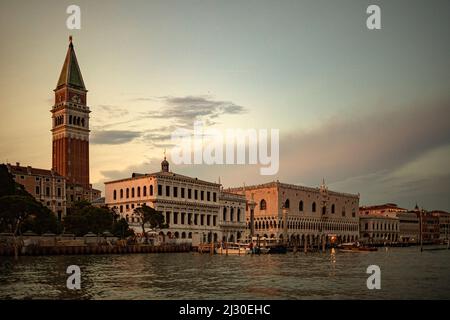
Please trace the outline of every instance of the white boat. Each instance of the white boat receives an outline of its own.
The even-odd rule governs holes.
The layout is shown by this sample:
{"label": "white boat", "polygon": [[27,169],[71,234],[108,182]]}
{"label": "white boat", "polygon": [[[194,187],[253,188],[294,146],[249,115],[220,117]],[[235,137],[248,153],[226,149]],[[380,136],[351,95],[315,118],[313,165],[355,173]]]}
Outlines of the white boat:
{"label": "white boat", "polygon": [[225,255],[245,255],[251,253],[249,248],[247,244],[241,243],[222,243],[221,246],[216,249],[216,253],[218,254]]}

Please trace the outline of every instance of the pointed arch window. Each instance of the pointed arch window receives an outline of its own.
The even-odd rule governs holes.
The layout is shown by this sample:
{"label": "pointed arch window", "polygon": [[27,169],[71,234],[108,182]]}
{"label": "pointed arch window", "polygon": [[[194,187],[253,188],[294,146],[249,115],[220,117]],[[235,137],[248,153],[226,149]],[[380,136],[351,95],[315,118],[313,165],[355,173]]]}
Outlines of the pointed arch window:
{"label": "pointed arch window", "polygon": [[265,210],[267,209],[267,205],[265,200],[263,198],[260,202],[260,210]]}

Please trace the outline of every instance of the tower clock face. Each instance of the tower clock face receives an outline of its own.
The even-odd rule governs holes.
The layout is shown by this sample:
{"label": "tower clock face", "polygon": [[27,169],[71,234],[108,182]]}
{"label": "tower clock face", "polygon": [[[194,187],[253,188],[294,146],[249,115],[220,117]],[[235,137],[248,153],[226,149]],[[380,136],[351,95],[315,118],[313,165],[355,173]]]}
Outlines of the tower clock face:
{"label": "tower clock face", "polygon": [[75,93],[72,97],[72,101],[78,103],[80,103],[81,100],[80,97],[76,94]]}

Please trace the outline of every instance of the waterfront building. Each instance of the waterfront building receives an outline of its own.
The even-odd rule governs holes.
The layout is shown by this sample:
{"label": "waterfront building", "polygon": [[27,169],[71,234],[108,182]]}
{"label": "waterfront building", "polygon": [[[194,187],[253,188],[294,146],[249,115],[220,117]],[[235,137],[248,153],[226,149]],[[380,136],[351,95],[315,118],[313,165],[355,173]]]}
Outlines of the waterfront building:
{"label": "waterfront building", "polygon": [[448,240],[450,235],[449,236],[450,230],[450,213],[445,211],[439,210],[430,211],[431,215],[438,217],[439,223],[439,240],[441,241]]}
{"label": "waterfront building", "polygon": [[407,212],[408,210],[404,208],[398,207],[398,205],[393,203],[386,203],[388,204],[377,205],[367,206],[363,206],[359,208],[359,210],[360,216],[369,215],[379,215],[392,217],[396,217],[398,213]]}
{"label": "waterfront building", "polygon": [[[277,181],[264,184],[226,189],[230,192],[240,194],[244,193],[248,202],[251,201],[255,204],[252,217],[251,212],[252,208],[247,205],[246,212],[247,234],[248,238],[254,231],[253,236],[270,238],[302,246],[307,245],[318,245],[322,243],[356,241],[359,236],[359,195],[337,192],[329,190],[324,181],[319,188],[315,188],[283,183]],[[253,219],[253,226],[250,224]]]}
{"label": "waterfront building", "polygon": [[431,213],[424,210],[421,210],[416,212],[422,225],[422,235],[423,243],[428,244],[435,243],[439,242],[440,233],[439,228],[439,217]]}
{"label": "waterfront building", "polygon": [[37,200],[47,207],[61,220],[66,214],[67,203],[66,198],[66,179],[53,170],[40,169],[29,166],[20,166],[20,162],[15,165],[7,164],[8,170],[12,175],[16,183],[23,185],[26,191],[32,195]]}
{"label": "waterfront building", "polygon": [[163,213],[166,222],[170,228],[159,231],[164,241],[168,238],[184,242],[190,242],[194,245],[203,242],[216,242],[221,240],[234,241],[240,240],[245,229],[245,197],[243,196],[229,194],[223,191],[220,184],[206,181],[172,172],[169,169],[169,163],[165,157],[161,164],[161,171],[147,174],[133,173],[131,177],[112,181],[105,182],[105,204],[109,207],[114,209],[134,227],[136,232],[141,233],[138,219],[134,214],[134,209],[145,204]]}
{"label": "waterfront building", "polygon": [[399,223],[399,218],[387,215],[375,214],[368,215],[360,215],[360,238],[361,242],[375,244],[382,244],[389,243],[398,242],[399,238],[399,232],[400,228]]}
{"label": "waterfront building", "polygon": [[246,200],[244,195],[231,193],[225,191],[221,188],[219,195],[220,200],[219,217],[219,223],[220,229],[222,236],[222,241],[231,242],[242,240],[245,236],[246,220],[245,216],[246,204]]}
{"label": "waterfront building", "polygon": [[419,218],[415,212],[407,211],[409,212],[401,212],[396,215],[399,220],[399,242],[405,243],[416,244],[420,241],[420,229]]}

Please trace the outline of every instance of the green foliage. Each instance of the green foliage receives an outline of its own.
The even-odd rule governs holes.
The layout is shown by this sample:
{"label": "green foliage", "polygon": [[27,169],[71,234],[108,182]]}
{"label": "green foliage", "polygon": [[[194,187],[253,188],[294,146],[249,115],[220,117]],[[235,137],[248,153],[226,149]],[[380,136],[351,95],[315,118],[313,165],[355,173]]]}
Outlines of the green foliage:
{"label": "green foliage", "polygon": [[78,236],[82,236],[89,232],[97,234],[112,230],[112,228],[114,217],[113,212],[106,208],[99,208],[91,206],[89,203],[82,202],[78,202],[71,208],[71,212],[64,218],[63,224],[66,233],[67,232],[73,233]]}
{"label": "green foliage", "polygon": [[34,199],[25,189],[23,186],[15,182],[12,175],[8,170],[7,166],[4,164],[0,164],[0,197],[10,195],[17,195],[26,196],[30,197]]}
{"label": "green foliage", "polygon": [[59,224],[54,214],[47,208],[37,201],[19,184],[14,181],[6,166],[2,164],[0,167],[0,231],[13,233],[17,235],[25,231],[30,230],[36,233],[41,234],[47,232],[58,233]]}
{"label": "green foliage", "polygon": [[16,184],[12,176],[9,172],[5,164],[1,164],[0,167],[0,197],[7,195],[11,195],[15,194]]}
{"label": "green foliage", "polygon": [[145,234],[145,225],[148,224],[152,229],[161,228],[161,229],[170,227],[165,223],[165,219],[162,213],[158,211],[151,207],[145,204],[140,207],[134,208],[134,213],[137,217],[141,223],[143,234]]}
{"label": "green foliage", "polygon": [[29,230],[39,234],[48,233],[53,233],[57,234],[61,233],[62,229],[62,225],[60,221],[56,217],[47,207],[41,205],[41,209],[36,211],[36,212],[28,217],[23,223],[20,229],[22,234],[23,233]]}
{"label": "green foliage", "polygon": [[134,231],[130,229],[128,224],[125,219],[117,220],[118,216],[115,212],[111,210],[106,206],[101,208],[92,206],[88,201],[80,201],[75,203],[74,203],[69,214],[64,219],[63,224],[65,232],[73,233],[77,236],[83,236],[89,232],[96,234],[101,234],[104,232],[109,231],[116,236],[122,238],[134,235]]}
{"label": "green foliage", "polygon": [[112,234],[115,236],[123,239],[135,235],[133,229],[129,229],[129,225],[125,218],[121,218],[113,224],[112,230]]}

